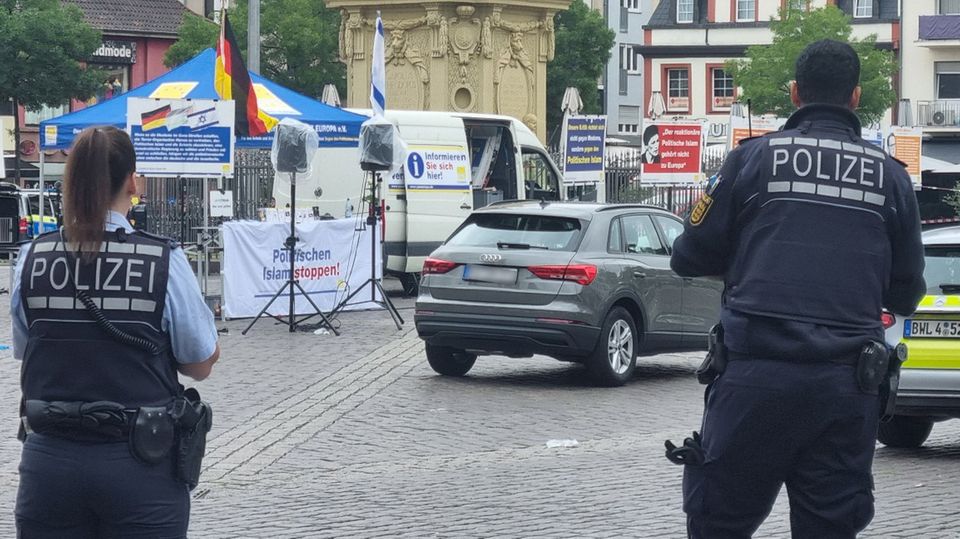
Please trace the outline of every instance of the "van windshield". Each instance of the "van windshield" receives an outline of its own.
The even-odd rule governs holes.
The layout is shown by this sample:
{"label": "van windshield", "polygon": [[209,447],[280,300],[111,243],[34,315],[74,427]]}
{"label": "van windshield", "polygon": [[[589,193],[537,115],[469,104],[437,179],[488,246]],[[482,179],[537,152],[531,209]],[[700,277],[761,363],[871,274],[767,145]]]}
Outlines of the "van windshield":
{"label": "van windshield", "polygon": [[533,249],[545,249],[559,251],[575,251],[581,237],[582,228],[579,220],[575,219],[551,216],[504,214],[473,214],[466,222],[445,244],[449,246]]}

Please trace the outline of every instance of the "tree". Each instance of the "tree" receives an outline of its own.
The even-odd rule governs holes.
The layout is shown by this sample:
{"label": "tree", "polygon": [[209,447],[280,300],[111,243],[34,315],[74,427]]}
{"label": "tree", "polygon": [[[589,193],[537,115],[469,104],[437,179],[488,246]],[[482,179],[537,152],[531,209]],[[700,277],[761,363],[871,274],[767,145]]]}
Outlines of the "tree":
{"label": "tree", "polygon": [[[57,106],[72,98],[88,99],[104,81],[104,75],[98,70],[85,68],[84,64],[101,43],[100,33],[84,22],[83,15],[77,6],[57,0],[0,0],[0,57],[5,64],[0,71],[0,101],[14,100],[15,138],[18,148],[20,137],[19,115],[15,112],[20,104],[33,111],[43,106]],[[19,159],[17,159],[16,178],[19,183]]]}
{"label": "tree", "polygon": [[892,52],[876,49],[876,35],[859,40],[852,40],[850,18],[835,6],[829,5],[823,8],[809,11],[781,10],[779,20],[771,21],[773,44],[752,46],[747,49],[745,59],[729,61],[726,66],[733,74],[735,83],[743,89],[742,100],[750,99],[755,113],[769,113],[786,118],[795,108],[790,101],[789,84],[794,79],[796,59],[807,45],[824,38],[847,42],[855,49],[861,59],[861,76],[862,98],[857,112],[865,126],[877,122],[896,101],[896,94],[891,85],[891,78],[898,68]]}
{"label": "tree", "polygon": [[[342,94],[346,92],[345,66],[338,60],[340,13],[336,10],[327,8],[322,0],[273,0],[261,4],[261,75],[269,79],[307,95],[319,98],[326,83],[334,83]],[[171,67],[189,59],[205,48],[215,46],[220,30],[214,25],[212,33],[209,27],[189,17],[184,20],[179,31],[179,39],[165,58],[165,63]],[[239,44],[246,58],[248,0],[238,0],[228,14]]]}
{"label": "tree", "polygon": [[219,26],[214,22],[192,13],[186,13],[178,31],[178,39],[166,52],[163,61],[167,67],[174,68],[189,60],[205,49],[215,47],[219,34]]}
{"label": "tree", "polygon": [[563,114],[560,108],[566,87],[575,87],[579,90],[584,106],[583,113],[598,113],[601,109],[597,83],[611,54],[615,35],[607,26],[601,14],[590,8],[581,0],[573,0],[568,10],[558,13],[555,17],[555,59],[547,65],[547,122],[548,132],[553,132],[561,126]]}

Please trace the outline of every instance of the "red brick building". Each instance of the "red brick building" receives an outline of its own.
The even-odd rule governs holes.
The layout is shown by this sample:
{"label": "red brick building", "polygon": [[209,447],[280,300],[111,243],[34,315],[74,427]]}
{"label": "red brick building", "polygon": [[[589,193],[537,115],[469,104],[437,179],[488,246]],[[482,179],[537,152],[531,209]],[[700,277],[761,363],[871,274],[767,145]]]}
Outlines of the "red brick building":
{"label": "red brick building", "polygon": [[[75,2],[83,12],[85,20],[102,33],[102,42],[87,63],[106,71],[102,87],[94,97],[85,102],[73,100],[58,107],[47,107],[39,111],[19,110],[21,125],[21,144],[17,151],[23,160],[33,163],[39,162],[38,126],[40,121],[81,109],[134,88],[168,71],[163,62],[164,54],[176,40],[178,29],[187,10],[179,0],[64,0]],[[45,157],[47,178],[56,179],[62,175],[64,153],[60,151],[47,151]]]}

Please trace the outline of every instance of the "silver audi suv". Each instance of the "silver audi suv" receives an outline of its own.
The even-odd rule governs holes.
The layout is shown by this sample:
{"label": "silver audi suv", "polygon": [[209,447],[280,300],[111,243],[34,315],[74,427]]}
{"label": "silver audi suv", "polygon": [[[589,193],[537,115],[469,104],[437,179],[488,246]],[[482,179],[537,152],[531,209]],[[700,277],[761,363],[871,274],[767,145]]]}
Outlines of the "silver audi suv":
{"label": "silver audi suv", "polygon": [[682,278],[671,271],[669,264],[672,242],[683,230],[681,219],[659,208],[642,205],[612,205],[520,201],[495,204],[476,211],[425,261],[415,315],[417,333],[425,341],[427,360],[437,373],[461,377],[471,369],[479,355],[526,357],[540,353],[560,360],[583,363],[599,385],[622,386],[634,373],[638,353],[705,349],[710,327],[718,321],[722,284],[719,280]]}

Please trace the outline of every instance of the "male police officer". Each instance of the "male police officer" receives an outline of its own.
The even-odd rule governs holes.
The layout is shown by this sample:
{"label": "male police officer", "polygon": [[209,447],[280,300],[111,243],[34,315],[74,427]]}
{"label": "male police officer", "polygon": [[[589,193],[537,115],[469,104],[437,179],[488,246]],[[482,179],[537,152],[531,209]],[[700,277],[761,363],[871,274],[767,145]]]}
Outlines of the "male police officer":
{"label": "male police officer", "polygon": [[684,503],[690,537],[714,539],[750,537],[768,515],[783,483],[787,485],[794,538],[852,538],[873,519],[872,460],[879,417],[877,387],[862,387],[857,377],[863,351],[882,342],[881,309],[910,314],[925,291],[917,202],[903,165],[860,138],[861,125],[853,111],[859,104],[860,61],[848,44],[826,40],[810,44],[798,58],[790,97],[798,108],[781,131],[745,141],[730,154],[717,177],[691,214],[673,247],[672,268],[681,276],[723,276],[725,288],[721,318],[728,361],[725,372],[710,385],[703,422],[700,457],[684,467]]}

